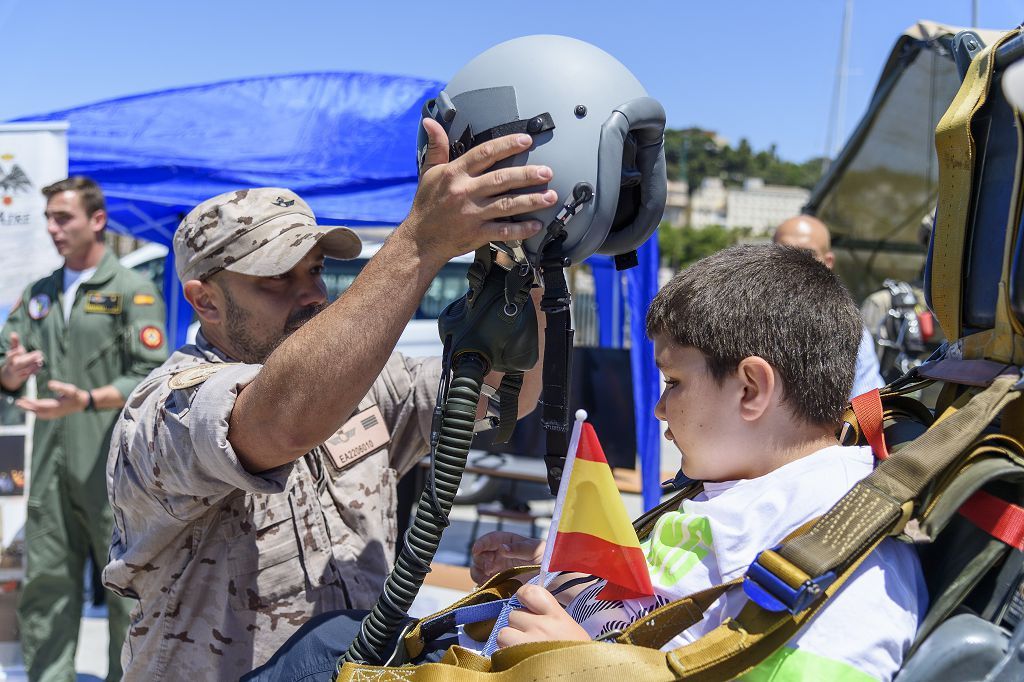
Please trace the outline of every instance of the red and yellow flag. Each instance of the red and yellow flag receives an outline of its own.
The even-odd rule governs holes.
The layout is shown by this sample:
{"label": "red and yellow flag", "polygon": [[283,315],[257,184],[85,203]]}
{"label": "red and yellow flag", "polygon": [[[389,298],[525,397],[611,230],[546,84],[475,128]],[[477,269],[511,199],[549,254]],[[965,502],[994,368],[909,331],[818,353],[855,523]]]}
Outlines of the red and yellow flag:
{"label": "red and yellow flag", "polygon": [[590,574],[605,579],[607,584],[596,597],[603,600],[623,600],[650,596],[654,593],[644,555],[593,427],[579,418],[576,422],[557,499],[541,571],[570,571]]}

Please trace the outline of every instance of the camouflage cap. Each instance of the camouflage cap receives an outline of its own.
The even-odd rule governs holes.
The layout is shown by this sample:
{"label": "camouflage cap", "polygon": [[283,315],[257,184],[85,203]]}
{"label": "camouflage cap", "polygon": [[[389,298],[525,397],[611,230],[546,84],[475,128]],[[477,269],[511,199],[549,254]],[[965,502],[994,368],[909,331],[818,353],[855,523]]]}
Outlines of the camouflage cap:
{"label": "camouflage cap", "polygon": [[276,276],[289,271],[318,243],[327,258],[350,259],[359,256],[362,242],[352,230],[341,226],[319,226],[309,205],[290,190],[279,188],[256,188],[225,193],[202,202],[185,217],[176,230],[173,241],[176,270],[180,280],[205,279],[222,269],[255,276]]}

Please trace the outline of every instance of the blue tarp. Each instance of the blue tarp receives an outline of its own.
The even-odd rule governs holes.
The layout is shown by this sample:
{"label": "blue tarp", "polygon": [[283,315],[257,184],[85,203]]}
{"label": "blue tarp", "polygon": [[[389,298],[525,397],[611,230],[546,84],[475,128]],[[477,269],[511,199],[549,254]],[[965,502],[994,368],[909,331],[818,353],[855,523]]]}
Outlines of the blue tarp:
{"label": "blue tarp", "polygon": [[591,267],[595,281],[595,295],[598,311],[600,346],[619,347],[623,345],[624,320],[628,319],[630,351],[637,447],[641,468],[643,505],[645,510],[653,508],[660,501],[660,455],[661,433],[658,423],[654,416],[654,409],[659,397],[659,372],[655,364],[653,344],[647,337],[645,331],[646,310],[658,289],[659,250],[655,234],[638,251],[638,266],[622,272],[615,271],[612,259],[606,256],[594,256],[587,260]]}
{"label": "blue tarp", "polygon": [[[68,121],[70,173],[89,175],[101,184],[107,197],[111,228],[121,232],[168,245],[181,217],[202,200],[226,191],[253,186],[290,187],[308,201],[321,223],[360,226],[396,226],[407,214],[416,188],[415,137],[423,101],[440,90],[444,83],[417,78],[365,73],[314,73],[242,79],[130,96],[17,120],[22,121]],[[613,275],[609,258],[594,257],[602,345],[620,346],[628,301],[638,448],[643,475],[645,508],[657,502],[660,467],[659,431],[652,410],[658,394],[658,377],[649,343],[643,333],[643,315],[657,287],[657,245],[653,239],[640,251],[641,265],[624,276]],[[165,280],[169,333],[176,345],[182,343],[192,315],[169,259]]]}
{"label": "blue tarp", "polygon": [[[357,73],[317,73],[243,79],[129,96],[18,120],[25,121],[67,120],[70,124],[68,135],[70,173],[92,176],[105,190],[112,229],[169,246],[174,231],[184,214],[203,200],[226,191],[253,186],[278,186],[293,189],[309,202],[320,222],[352,225],[395,225],[405,217],[416,188],[415,135],[423,102],[444,86],[439,82],[408,77]],[[182,343],[193,312],[182,295],[173,266],[165,268],[165,296],[168,306],[168,331],[175,346]]]}

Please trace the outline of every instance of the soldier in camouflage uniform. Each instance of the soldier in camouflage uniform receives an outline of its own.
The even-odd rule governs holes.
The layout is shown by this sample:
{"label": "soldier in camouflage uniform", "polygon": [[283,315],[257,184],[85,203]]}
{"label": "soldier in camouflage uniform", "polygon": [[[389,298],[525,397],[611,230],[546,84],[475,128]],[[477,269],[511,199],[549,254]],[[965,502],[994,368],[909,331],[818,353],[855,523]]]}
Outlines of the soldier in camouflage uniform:
{"label": "soldier in camouflage uniform", "polygon": [[[5,392],[20,394],[29,375],[37,375],[39,399],[20,398],[16,405],[36,414],[25,539],[27,558],[26,575],[18,613],[25,663],[31,680],[73,680],[75,654],[82,608],[82,583],[85,561],[89,554],[100,567],[106,562],[112,523],[104,476],[110,433],[120,407],[139,381],[166,358],[163,303],[150,280],[120,265],[102,241],[106,218],[103,196],[96,184],[85,178],[72,178],[46,187],[48,230],[65,262],[61,268],[26,288],[0,333],[0,384]],[[128,605],[121,597],[108,593],[110,648],[108,680],[120,679],[119,655],[127,627]]]}
{"label": "soldier in camouflage uniform", "polygon": [[[426,450],[441,363],[391,354],[398,338],[439,268],[451,258],[493,240],[523,238],[539,231],[539,222],[493,222],[555,202],[554,192],[510,193],[545,182],[551,170],[535,166],[486,172],[496,161],[527,149],[530,137],[508,136],[480,146],[447,164],[447,143],[432,145],[410,216],[399,226],[343,296],[327,307],[321,273],[323,257],[352,258],[360,252],[359,239],[344,227],[318,227],[308,205],[289,190],[268,188],[230,192],[202,203],[185,217],[173,238],[177,272],[203,326],[195,344],[181,348],[134,391],[113,436],[107,481],[115,513],[115,531],[104,579],[109,587],[138,600],[122,657],[126,679],[233,680],[264,662],[309,617],[329,610],[371,607],[393,562],[395,538],[395,482]],[[532,408],[540,391],[538,372],[530,372],[520,397],[521,414]],[[433,140],[444,132],[426,122]]]}

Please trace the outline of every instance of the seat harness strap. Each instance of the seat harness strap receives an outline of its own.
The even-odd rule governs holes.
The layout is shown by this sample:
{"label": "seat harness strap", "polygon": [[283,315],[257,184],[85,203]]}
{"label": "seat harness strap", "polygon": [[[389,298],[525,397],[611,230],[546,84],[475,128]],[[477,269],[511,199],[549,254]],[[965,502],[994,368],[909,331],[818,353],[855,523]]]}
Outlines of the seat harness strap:
{"label": "seat harness strap", "polygon": [[884,460],[888,458],[889,454],[886,446],[883,428],[883,408],[879,390],[876,388],[855,397],[851,401],[851,407],[857,419],[861,430],[869,444],[877,460]]}
{"label": "seat harness strap", "polygon": [[[1024,551],[1024,508],[982,490],[978,490],[959,508],[959,513],[980,529],[1010,546]],[[854,398],[851,402],[851,406],[856,416],[861,432],[870,445],[877,459],[884,460],[889,456],[885,442],[882,420],[884,411],[878,388]]]}
{"label": "seat harness strap", "polygon": [[979,489],[959,508],[959,513],[978,527],[1011,547],[1024,551],[1024,508]]}

